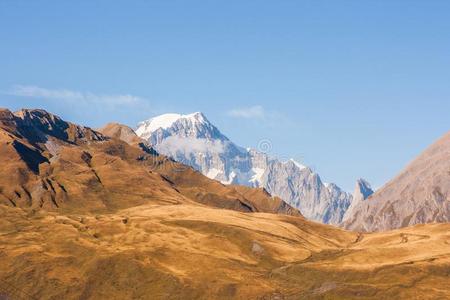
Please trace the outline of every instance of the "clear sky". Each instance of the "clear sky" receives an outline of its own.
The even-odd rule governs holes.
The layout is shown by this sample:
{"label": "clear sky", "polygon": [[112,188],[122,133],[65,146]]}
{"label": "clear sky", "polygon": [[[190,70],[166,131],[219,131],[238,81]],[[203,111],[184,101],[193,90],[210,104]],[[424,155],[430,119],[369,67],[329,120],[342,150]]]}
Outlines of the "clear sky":
{"label": "clear sky", "polygon": [[450,0],[421,1],[407,0],[252,1],[248,0],[206,1],[22,1],[2,0],[0,6],[0,106],[16,109],[23,107],[45,108],[69,120],[97,127],[109,121],[118,121],[133,126],[139,121],[161,113],[201,111],[231,139],[241,146],[256,147],[260,140],[270,140],[273,146],[272,154],[285,158],[292,157],[314,168],[326,182],[334,182],[348,190],[352,190],[356,179],[363,176],[377,188],[396,174],[414,157],[450,128]]}

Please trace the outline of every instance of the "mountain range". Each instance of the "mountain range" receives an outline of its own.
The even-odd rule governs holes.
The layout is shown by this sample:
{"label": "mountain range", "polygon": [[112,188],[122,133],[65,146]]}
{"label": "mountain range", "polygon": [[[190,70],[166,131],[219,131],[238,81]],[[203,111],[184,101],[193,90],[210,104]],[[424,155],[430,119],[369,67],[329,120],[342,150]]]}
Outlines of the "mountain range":
{"label": "mountain range", "polygon": [[[142,139],[129,127],[113,122],[98,130],[72,123],[46,111],[25,109],[14,113],[0,108],[0,299],[393,299],[449,299],[448,271],[450,267],[450,223],[416,225],[385,232],[387,227],[399,227],[423,222],[445,222],[447,199],[449,134],[427,150],[402,173],[374,194],[367,181],[358,180],[355,188],[354,199],[344,218],[347,226],[361,226],[362,231],[382,231],[374,233],[358,232],[310,221],[298,210],[264,189],[220,182],[209,178],[192,168],[155,151],[148,139]],[[402,202],[416,214],[403,213]],[[436,218],[421,219],[424,214]]]}
{"label": "mountain range", "polygon": [[324,183],[318,174],[310,168],[299,163],[294,160],[282,161],[269,156],[271,145],[269,141],[262,141],[257,150],[238,146],[229,139],[201,113],[197,112],[189,115],[167,114],[155,117],[138,124],[136,134],[153,146],[156,150],[184,164],[191,166],[208,177],[229,185],[240,185],[263,188],[272,195],[279,197],[291,206],[296,208],[308,219],[360,231],[376,231],[393,229],[421,223],[438,222],[448,222],[450,215],[449,186],[450,134],[446,135],[422,154],[399,175],[375,193],[366,179],[358,179],[353,194],[347,193],[333,183]]}
{"label": "mountain range", "polygon": [[174,114],[167,114],[155,117],[138,124],[136,131],[137,135],[148,142],[159,152],[172,158],[181,163],[191,166],[208,177],[226,184],[242,185],[263,188],[273,195],[279,197],[291,206],[299,209],[306,218],[328,224],[339,224],[352,201],[352,195],[344,191],[333,183],[328,184],[323,182],[318,174],[308,167],[293,160],[281,161],[269,156],[271,145],[269,141],[261,141],[257,150],[238,146],[227,137],[201,113],[196,113],[186,115]]}

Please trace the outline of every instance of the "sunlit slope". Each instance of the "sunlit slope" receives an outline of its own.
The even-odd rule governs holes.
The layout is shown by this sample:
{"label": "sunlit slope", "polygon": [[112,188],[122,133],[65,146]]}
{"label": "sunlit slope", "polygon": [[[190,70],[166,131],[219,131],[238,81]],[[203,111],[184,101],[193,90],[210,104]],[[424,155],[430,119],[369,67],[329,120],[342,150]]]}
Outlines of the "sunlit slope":
{"label": "sunlit slope", "polygon": [[269,214],[239,212],[196,205],[147,205],[121,210],[115,214],[65,215],[41,210],[35,212],[0,206],[0,212],[3,217],[0,222],[0,281],[12,284],[25,293],[40,299],[131,299],[225,299],[234,298],[249,299],[283,297],[287,299],[309,298],[374,299],[433,299],[450,297],[448,282],[450,267],[450,224],[425,225],[392,232],[362,235],[307,221],[302,218]]}

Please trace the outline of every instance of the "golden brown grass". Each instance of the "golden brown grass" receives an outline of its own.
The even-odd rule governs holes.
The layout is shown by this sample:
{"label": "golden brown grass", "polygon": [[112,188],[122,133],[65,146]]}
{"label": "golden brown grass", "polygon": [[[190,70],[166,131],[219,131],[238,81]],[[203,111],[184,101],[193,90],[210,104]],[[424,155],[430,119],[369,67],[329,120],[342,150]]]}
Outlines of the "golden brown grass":
{"label": "golden brown grass", "polygon": [[71,214],[63,215],[53,212],[25,210],[0,206],[1,219],[0,226],[0,280],[13,285],[37,299],[228,299],[232,298],[245,299],[347,299],[390,299],[394,297],[406,299],[444,299],[450,297],[448,282],[450,267],[450,224],[423,225],[392,232],[360,235],[328,226],[310,222],[298,217],[259,213],[245,213],[196,205],[182,204],[178,205],[145,205],[121,210],[111,214]]}

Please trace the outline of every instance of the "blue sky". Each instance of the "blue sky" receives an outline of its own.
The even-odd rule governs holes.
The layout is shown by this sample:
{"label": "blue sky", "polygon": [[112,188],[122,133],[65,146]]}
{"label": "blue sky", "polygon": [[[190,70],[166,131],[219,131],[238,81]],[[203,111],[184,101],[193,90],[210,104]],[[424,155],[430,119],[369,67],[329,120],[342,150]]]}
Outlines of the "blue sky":
{"label": "blue sky", "polygon": [[272,154],[284,158],[292,157],[314,168],[325,181],[334,182],[348,190],[352,190],[356,179],[363,176],[378,188],[397,173],[424,148],[450,129],[450,1],[368,1],[230,1],[0,1],[0,105],[14,109],[25,107],[45,108],[69,120],[96,127],[112,120],[134,126],[138,121],[165,112],[187,113],[201,111],[229,137],[242,146],[256,147],[261,139],[272,142]]}

